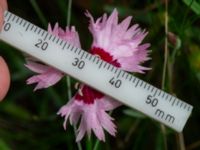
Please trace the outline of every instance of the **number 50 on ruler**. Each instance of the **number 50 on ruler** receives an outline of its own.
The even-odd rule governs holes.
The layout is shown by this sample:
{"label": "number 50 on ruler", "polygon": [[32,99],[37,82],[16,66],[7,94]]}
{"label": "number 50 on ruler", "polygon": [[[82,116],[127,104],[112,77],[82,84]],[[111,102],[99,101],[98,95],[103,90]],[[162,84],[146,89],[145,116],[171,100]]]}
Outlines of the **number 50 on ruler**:
{"label": "number 50 on ruler", "polygon": [[135,109],[179,132],[181,132],[185,124],[191,113],[193,107],[177,98],[165,92],[134,76],[105,62],[98,57],[92,55],[85,51],[75,47],[31,23],[9,12],[5,12],[5,20],[3,30],[0,34],[1,40],[15,47],[21,51],[30,55],[45,63],[58,69],[67,74],[104,93],[125,104],[126,105]]}

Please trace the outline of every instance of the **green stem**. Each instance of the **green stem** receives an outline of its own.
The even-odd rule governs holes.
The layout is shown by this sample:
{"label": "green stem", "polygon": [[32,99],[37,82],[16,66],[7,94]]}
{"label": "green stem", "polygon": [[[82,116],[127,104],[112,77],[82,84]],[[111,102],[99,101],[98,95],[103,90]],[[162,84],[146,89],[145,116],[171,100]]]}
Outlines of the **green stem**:
{"label": "green stem", "polygon": [[68,91],[67,89],[68,100],[70,100],[72,96],[71,85],[71,80],[69,76],[68,75],[66,79],[67,85],[67,87]]}
{"label": "green stem", "polygon": [[30,0],[30,2],[32,6],[39,18],[42,23],[43,26],[46,27],[47,27],[48,22],[47,21],[44,15],[38,5],[36,1],[34,0]]}
{"label": "green stem", "polygon": [[199,140],[195,142],[194,142],[188,146],[187,147],[186,149],[188,150],[192,150],[196,149],[200,147],[200,140]]}
{"label": "green stem", "polygon": [[[71,12],[72,0],[68,0],[68,4],[67,17],[67,26],[70,26],[71,18]],[[67,76],[67,85],[68,93],[67,91],[68,95],[68,100],[70,100],[72,96],[71,85],[71,80],[70,76]],[[77,142],[77,144],[78,150],[82,150],[82,147],[80,142]],[[75,125],[73,126],[74,130],[75,136],[77,136],[76,131],[77,131],[77,127]]]}
{"label": "green stem", "polygon": [[87,136],[87,142],[86,140],[87,145],[86,143],[86,149],[88,150],[92,150],[92,141],[90,136]]}
{"label": "green stem", "polygon": [[[169,89],[172,94],[173,90],[172,83],[173,70],[175,59],[176,53],[177,55],[178,48],[175,48],[171,56],[171,59],[168,59],[168,40],[167,36],[168,32],[168,0],[165,0],[165,5],[166,3],[165,8],[165,36],[166,34],[165,41],[165,56],[163,69],[162,84],[162,88],[163,90],[165,86],[166,76],[166,69],[168,64],[169,72],[169,82],[170,80],[169,85],[170,83],[169,88],[171,89]],[[184,138],[183,133],[176,133],[176,140],[178,145],[178,149],[181,150],[185,150]],[[167,150],[167,142],[166,133],[166,129],[164,125],[161,125],[161,129],[164,135],[164,141],[165,149]],[[192,4],[193,0],[191,3]],[[184,20],[183,22],[185,22]]]}
{"label": "green stem", "polygon": [[[77,142],[77,144],[78,150],[82,150],[82,147],[80,142]],[[77,129],[75,125],[73,126],[75,135],[76,137],[77,135],[76,133]]]}
{"label": "green stem", "polygon": [[71,18],[71,12],[72,0],[68,0],[68,5],[67,18],[67,26],[70,26]]}
{"label": "green stem", "polygon": [[[164,56],[164,61],[163,68],[162,79],[162,83],[161,87],[163,91],[165,89],[166,75],[167,66],[168,58],[168,41],[167,37],[168,31],[168,0],[165,0],[165,41]],[[163,134],[164,149],[166,150],[168,149],[167,144],[166,128],[165,127],[162,123],[160,126],[161,126],[161,130]]]}
{"label": "green stem", "polygon": [[[168,70],[169,86],[169,91],[170,93],[174,93],[173,91],[174,87],[173,89],[173,83],[172,85],[173,81],[172,82],[173,78],[173,74],[175,73],[173,73],[175,61],[175,58],[179,49],[180,48],[175,47],[173,50],[172,54],[171,55],[169,60],[168,58]],[[181,133],[177,133],[175,134],[176,136],[177,149],[179,150],[183,150],[187,149],[185,147],[184,136],[182,132]]]}
{"label": "green stem", "polygon": [[94,146],[93,150],[98,150],[98,148],[100,143],[101,142],[97,139]]}
{"label": "green stem", "polygon": [[180,133],[176,133],[176,138],[178,145],[178,150],[186,150],[185,145],[183,133],[182,132]]}
{"label": "green stem", "polygon": [[[68,0],[68,8],[67,13],[68,11],[67,18],[67,26],[70,26],[71,10],[72,0]],[[67,81],[68,95],[68,100],[70,100],[72,96],[71,85],[71,80],[69,76],[67,76]]]}
{"label": "green stem", "polygon": [[132,126],[129,131],[128,131],[124,141],[126,142],[124,143],[128,143],[131,139],[132,134],[136,131],[136,130],[141,121],[140,119],[137,119]]}

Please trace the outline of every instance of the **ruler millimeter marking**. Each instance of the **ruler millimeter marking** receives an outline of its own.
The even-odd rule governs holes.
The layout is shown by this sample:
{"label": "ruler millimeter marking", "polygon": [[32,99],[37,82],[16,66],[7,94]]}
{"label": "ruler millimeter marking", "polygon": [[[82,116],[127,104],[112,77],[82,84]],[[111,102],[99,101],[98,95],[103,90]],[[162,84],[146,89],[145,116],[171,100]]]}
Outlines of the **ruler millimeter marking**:
{"label": "ruler millimeter marking", "polygon": [[166,125],[179,132],[181,132],[185,124],[191,113],[193,107],[192,106],[165,92],[134,76],[102,60],[98,57],[78,48],[77,48],[57,37],[29,22],[7,11],[5,14],[5,20],[2,32],[0,34],[1,40],[36,58],[49,65],[54,67],[67,74],[106,94],[123,103]]}

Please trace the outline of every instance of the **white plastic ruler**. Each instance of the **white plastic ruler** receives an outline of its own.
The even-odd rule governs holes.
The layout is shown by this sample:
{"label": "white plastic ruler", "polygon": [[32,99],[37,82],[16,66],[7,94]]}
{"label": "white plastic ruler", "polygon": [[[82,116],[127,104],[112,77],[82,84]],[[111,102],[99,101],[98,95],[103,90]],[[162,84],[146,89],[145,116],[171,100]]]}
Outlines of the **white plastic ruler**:
{"label": "white plastic ruler", "polygon": [[31,23],[7,11],[5,14],[5,20],[3,28],[0,34],[0,39],[5,42],[15,47],[21,51],[30,55],[47,64],[56,68],[69,75],[102,92],[127,105],[166,125],[179,132],[181,132],[186,122],[190,115],[193,108],[192,106],[171,95],[128,73],[117,68],[102,60],[98,57],[90,54],[83,50],[75,47]]}

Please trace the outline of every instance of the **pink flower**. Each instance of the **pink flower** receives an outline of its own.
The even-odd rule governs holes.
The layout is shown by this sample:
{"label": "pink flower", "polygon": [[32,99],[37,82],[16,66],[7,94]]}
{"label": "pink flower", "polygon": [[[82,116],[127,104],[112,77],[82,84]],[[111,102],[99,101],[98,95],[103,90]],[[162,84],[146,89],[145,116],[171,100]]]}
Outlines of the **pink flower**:
{"label": "pink flower", "polygon": [[[62,72],[49,66],[42,64],[36,60],[32,59],[27,59],[27,63],[24,65],[32,71],[37,73],[39,75],[35,75],[31,77],[27,80],[27,84],[30,84],[37,83],[37,85],[34,90],[45,88],[49,87],[57,83],[64,75]],[[71,27],[71,29],[70,30],[67,26],[65,31],[57,25],[59,24],[57,22],[56,25],[55,24],[54,29],[52,29],[50,23],[48,27],[48,32],[52,33],[53,35],[57,36],[66,41],[70,43],[75,46],[80,48],[80,45],[79,36],[75,29],[75,27]]]}
{"label": "pink flower", "polygon": [[130,16],[125,19],[120,23],[118,25],[118,13],[116,9],[114,9],[114,10],[110,16],[111,17],[107,17],[107,14],[105,14],[95,22],[93,18],[89,12],[85,14],[90,18],[90,22],[89,29],[93,36],[93,41],[91,51],[91,53],[99,55],[105,60],[109,57],[109,62],[114,65],[127,71],[134,72],[144,73],[144,70],[148,70],[148,68],[140,66],[142,65],[139,65],[145,61],[149,60],[148,53],[147,49],[150,47],[150,44],[148,43],[140,45],[142,41],[148,33],[144,30],[140,29],[138,24],[133,25],[129,27],[132,17]]}
{"label": "pink flower", "polygon": [[116,127],[112,121],[113,120],[115,120],[107,114],[106,111],[110,111],[119,106],[119,104],[117,101],[113,101],[112,99],[89,87],[84,85],[83,84],[81,88],[82,94],[78,93],[65,105],[59,110],[58,114],[59,114],[63,117],[65,117],[65,120],[63,124],[65,130],[66,128],[66,123],[68,119],[70,120],[70,124],[73,125],[77,125],[79,119],[81,118],[80,125],[77,131],[77,134],[76,141],[80,141],[82,139],[86,132],[90,136],[92,130],[95,134],[99,140],[105,141],[105,137],[104,133],[103,128],[112,135],[115,136],[116,132]]}
{"label": "pink flower", "polygon": [[[127,17],[125,20],[118,24],[118,13],[115,9],[108,19],[106,14],[105,14],[95,22],[92,16],[87,11],[86,15],[90,18],[90,22],[89,29],[93,36],[93,42],[91,48],[91,53],[100,57],[105,61],[115,66],[123,69],[127,71],[142,73],[149,68],[145,68],[139,64],[149,59],[147,49],[151,44],[144,44],[140,45],[147,33],[139,28],[138,25],[134,25],[129,28],[131,17]],[[80,118],[79,127],[77,131],[77,136],[76,141],[80,141],[86,133],[90,135],[92,130],[99,140],[105,141],[104,129],[109,133],[114,136],[116,135],[116,127],[113,122],[113,118],[109,116],[106,112],[112,110],[121,105],[122,104],[85,85],[81,85],[79,90],[71,100],[58,111],[58,114],[66,118],[63,125],[66,130],[66,123],[69,118],[69,120],[71,125],[77,125]]]}

